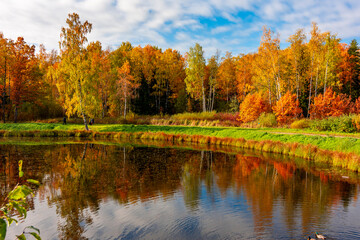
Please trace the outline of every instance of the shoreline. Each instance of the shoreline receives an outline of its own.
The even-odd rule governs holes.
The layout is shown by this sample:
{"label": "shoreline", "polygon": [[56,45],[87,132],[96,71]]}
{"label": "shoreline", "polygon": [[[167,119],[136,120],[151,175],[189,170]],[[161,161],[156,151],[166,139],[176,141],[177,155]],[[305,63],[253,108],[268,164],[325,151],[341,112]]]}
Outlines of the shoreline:
{"label": "shoreline", "polygon": [[[290,135],[275,134],[270,132],[264,132],[257,130],[250,130],[227,128],[182,127],[142,125],[96,125],[93,131],[88,131],[75,129],[61,130],[50,129],[24,130],[0,130],[0,137],[6,138],[9,137],[66,137],[90,139],[111,139],[115,140],[120,139],[144,139],[162,141],[174,143],[179,142],[185,142],[199,144],[225,146],[234,147],[242,149],[250,149],[270,153],[276,153],[290,156],[299,157],[305,160],[329,164],[336,167],[340,167],[351,171],[360,172],[360,148],[358,148],[360,140],[353,138],[339,138],[319,136],[309,136],[300,134]],[[349,144],[353,144],[352,149],[338,150],[342,146],[349,146]]]}

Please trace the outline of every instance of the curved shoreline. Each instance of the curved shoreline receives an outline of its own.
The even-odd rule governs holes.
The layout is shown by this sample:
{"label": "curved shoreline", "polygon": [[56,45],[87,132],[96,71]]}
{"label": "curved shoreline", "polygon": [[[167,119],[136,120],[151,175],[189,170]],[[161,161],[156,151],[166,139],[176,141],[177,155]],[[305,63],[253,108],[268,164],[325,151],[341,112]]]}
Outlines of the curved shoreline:
{"label": "curved shoreline", "polygon": [[333,150],[323,149],[317,146],[310,144],[305,144],[297,142],[289,142],[274,140],[246,139],[243,137],[221,137],[208,135],[167,133],[164,131],[157,131],[153,132],[149,131],[145,132],[141,131],[121,131],[103,132],[93,131],[71,130],[30,130],[18,131],[0,130],[0,137],[75,137],[91,139],[141,139],[158,140],[170,142],[185,142],[210,145],[229,146],[238,148],[251,149],[271,153],[275,153],[302,158],[306,160],[313,161],[317,163],[326,163],[338,167],[357,172],[360,172],[360,155],[352,152],[344,152]]}

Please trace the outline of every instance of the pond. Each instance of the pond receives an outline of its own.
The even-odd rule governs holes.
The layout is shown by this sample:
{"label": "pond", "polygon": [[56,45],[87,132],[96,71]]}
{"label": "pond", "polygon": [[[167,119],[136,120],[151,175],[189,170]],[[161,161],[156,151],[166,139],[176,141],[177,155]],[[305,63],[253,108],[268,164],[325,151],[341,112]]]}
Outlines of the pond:
{"label": "pond", "polygon": [[9,240],[22,233],[24,227],[32,225],[40,229],[42,239],[306,239],[316,231],[326,235],[331,239],[360,239],[360,196],[359,179],[357,175],[351,176],[333,173],[331,169],[324,168],[320,171],[309,162],[297,161],[276,155],[263,154],[254,152],[180,148],[168,148],[141,146],[130,144],[111,144],[83,143],[61,144],[57,142],[9,144],[0,144],[0,179],[2,199],[16,185],[18,172],[17,162],[22,159],[25,177],[39,180],[42,184],[35,192],[34,197],[30,198],[27,218],[16,226],[12,225],[8,231]]}

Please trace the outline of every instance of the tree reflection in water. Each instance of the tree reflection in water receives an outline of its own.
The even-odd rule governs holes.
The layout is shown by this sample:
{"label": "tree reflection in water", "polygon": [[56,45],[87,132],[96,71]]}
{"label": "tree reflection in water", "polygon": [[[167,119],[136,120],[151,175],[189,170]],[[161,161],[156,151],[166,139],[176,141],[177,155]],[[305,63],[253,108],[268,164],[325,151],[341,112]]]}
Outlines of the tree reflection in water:
{"label": "tree reflection in water", "polygon": [[[330,217],[332,206],[342,204],[345,209],[358,197],[358,184],[338,180],[332,175],[319,172],[305,164],[299,168],[294,161],[285,160],[277,161],[271,155],[235,154],[207,151],[186,150],[166,148],[154,148],[89,144],[71,144],[67,145],[29,146],[0,145],[0,165],[2,196],[13,186],[18,160],[23,159],[27,177],[42,181],[43,185],[37,190],[38,197],[47,201],[49,206],[56,206],[58,217],[58,237],[62,239],[86,239],[85,235],[86,229],[92,227],[93,219],[97,215],[101,205],[110,199],[115,200],[121,205],[140,203],[160,198],[165,201],[173,199],[175,194],[181,192],[185,206],[191,212],[196,212],[205,198],[214,203],[216,198],[216,191],[220,193],[221,198],[226,198],[228,194],[243,195],[252,214],[254,232],[259,236],[273,227],[275,210],[279,201],[283,203],[281,215],[285,223],[284,230],[290,232],[297,220],[301,218],[301,227],[304,235],[312,231],[312,225],[326,224]],[[296,238],[290,234],[288,237]]]}

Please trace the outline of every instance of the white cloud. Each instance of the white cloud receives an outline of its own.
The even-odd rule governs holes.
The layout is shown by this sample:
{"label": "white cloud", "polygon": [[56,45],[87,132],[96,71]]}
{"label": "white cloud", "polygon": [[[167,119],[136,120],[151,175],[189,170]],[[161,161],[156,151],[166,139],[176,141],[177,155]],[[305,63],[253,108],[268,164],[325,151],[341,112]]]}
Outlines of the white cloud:
{"label": "white cloud", "polygon": [[220,26],[215,28],[211,30],[211,34],[218,34],[231,31],[234,27],[233,25],[229,25],[227,26]]}
{"label": "white cloud", "polygon": [[[269,1],[251,0],[185,0],[181,1],[171,0],[155,0],[151,1],[139,0],[81,0],[54,0],[50,1],[36,0],[2,0],[0,11],[0,29],[7,38],[15,39],[19,36],[23,36],[28,43],[37,44],[43,43],[49,49],[58,48],[58,44],[61,26],[65,26],[67,13],[78,12],[82,21],[87,20],[93,24],[93,30],[89,37],[91,41],[98,40],[102,42],[104,47],[109,46],[117,46],[123,41],[131,41],[134,45],[154,44],[164,49],[169,47],[177,49],[183,53],[196,42],[204,43],[204,49],[211,51],[218,48],[224,52],[228,50],[253,48],[245,40],[257,37],[259,43],[261,32],[261,25],[266,24],[281,35],[283,41],[299,27],[309,29],[312,21],[316,21],[323,32],[329,30],[344,38],[358,38],[360,33],[360,13],[360,0],[348,0],[344,1],[332,0],[323,1],[317,0],[273,0]],[[216,18],[223,18],[229,22],[225,25],[220,23],[215,26],[202,21],[207,18],[210,22],[216,22]],[[243,46],[231,45],[233,38],[241,38]],[[253,13],[246,19],[242,18],[242,11]],[[182,37],[185,33],[186,38]]]}

